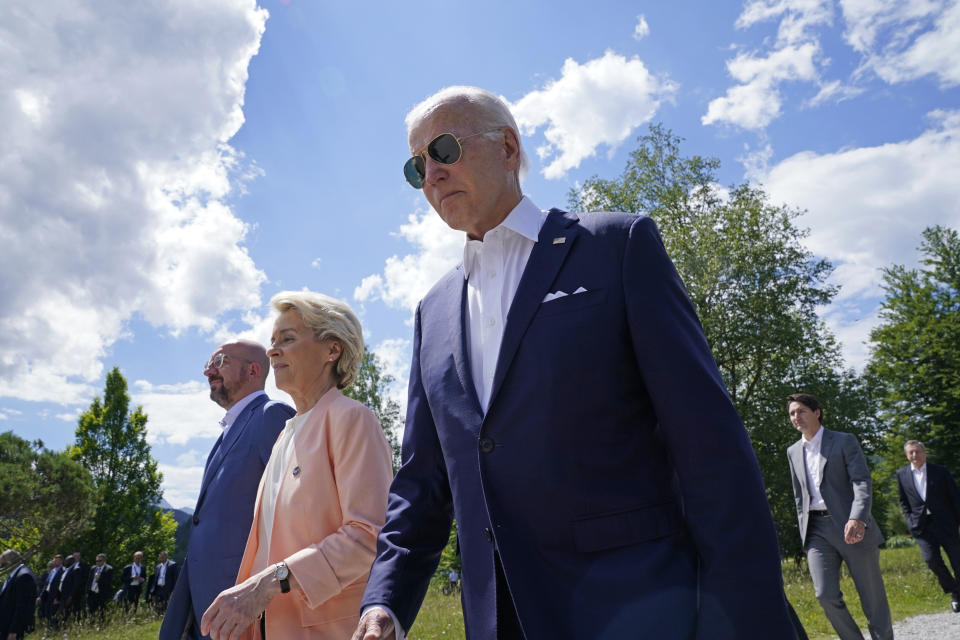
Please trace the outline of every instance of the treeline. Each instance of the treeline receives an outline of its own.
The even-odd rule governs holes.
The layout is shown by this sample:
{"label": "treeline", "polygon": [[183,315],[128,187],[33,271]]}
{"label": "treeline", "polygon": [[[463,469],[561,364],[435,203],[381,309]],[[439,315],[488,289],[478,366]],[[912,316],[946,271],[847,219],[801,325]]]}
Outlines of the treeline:
{"label": "treeline", "polygon": [[[906,463],[901,446],[908,438],[924,441],[932,460],[960,474],[960,240],[956,230],[933,226],[922,232],[921,270],[892,264],[880,274],[885,292],[880,325],[870,334],[871,358],[862,374],[844,366],[839,343],[816,314],[817,308],[831,303],[839,290],[826,282],[833,265],[807,251],[802,242],[809,232],[795,224],[801,210],[771,203],[760,185],[746,183],[723,189],[717,184],[718,159],[681,155],[681,139],[660,126],[653,126],[631,154],[623,173],[613,180],[594,177],[569,192],[570,208],[579,211],[622,211],[650,215],[658,224],[666,247],[684,280],[730,394],[751,437],[760,464],[785,558],[798,555],[801,549],[785,450],[800,437],[786,415],[785,396],[798,390],[818,395],[825,407],[824,425],[857,435],[871,464],[874,481],[874,515],[886,534],[907,532],[896,498],[895,469]],[[736,490],[718,486],[717,491]]]}
{"label": "treeline", "polygon": [[135,551],[143,551],[146,558],[152,560],[162,551],[173,552],[177,525],[171,514],[160,509],[162,478],[146,438],[147,417],[139,406],[130,412],[126,380],[115,367],[107,376],[103,397],[95,397],[88,410],[79,415],[74,444],[63,451],[49,451],[40,440],[29,442],[9,432],[0,434],[0,546],[20,551],[37,576],[46,571],[47,562],[57,553],[68,555],[79,550],[85,560],[92,561],[98,553],[105,553],[110,564],[121,567],[130,562]]}

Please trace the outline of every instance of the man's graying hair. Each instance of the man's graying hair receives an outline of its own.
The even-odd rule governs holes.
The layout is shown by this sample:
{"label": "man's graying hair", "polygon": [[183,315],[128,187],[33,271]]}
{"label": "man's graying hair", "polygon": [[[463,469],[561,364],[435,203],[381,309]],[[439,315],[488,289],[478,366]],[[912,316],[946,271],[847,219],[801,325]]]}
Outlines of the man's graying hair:
{"label": "man's graying hair", "polygon": [[[517,137],[520,152],[519,177],[522,181],[529,169],[529,161],[523,146],[518,126],[505,100],[481,88],[470,86],[448,86],[438,91],[413,107],[404,118],[408,133],[422,121],[430,116],[441,106],[459,103],[470,106],[479,131],[508,128],[512,129]],[[494,132],[483,136],[492,138],[498,134]]]}

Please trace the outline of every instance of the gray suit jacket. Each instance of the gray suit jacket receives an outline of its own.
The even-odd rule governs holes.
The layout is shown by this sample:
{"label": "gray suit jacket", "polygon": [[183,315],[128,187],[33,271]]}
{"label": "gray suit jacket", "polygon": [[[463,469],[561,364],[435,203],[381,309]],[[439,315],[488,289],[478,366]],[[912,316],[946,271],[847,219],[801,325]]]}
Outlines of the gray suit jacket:
{"label": "gray suit jacket", "polygon": [[[831,517],[829,522],[841,532],[849,519],[856,519],[865,523],[866,531],[863,543],[878,545],[883,542],[883,537],[871,514],[872,494],[872,481],[863,452],[856,438],[851,434],[829,430],[821,426],[824,432],[821,447],[821,480],[819,486],[820,491]],[[787,449],[801,538],[805,550],[807,546],[807,531],[810,497],[807,485],[802,438]]]}

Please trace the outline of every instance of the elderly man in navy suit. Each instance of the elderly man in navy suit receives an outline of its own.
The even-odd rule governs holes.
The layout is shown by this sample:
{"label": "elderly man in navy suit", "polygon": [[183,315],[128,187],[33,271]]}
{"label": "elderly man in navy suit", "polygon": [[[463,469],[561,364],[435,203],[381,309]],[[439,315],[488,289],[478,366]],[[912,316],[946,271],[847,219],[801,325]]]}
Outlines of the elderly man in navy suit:
{"label": "elderly man in navy suit", "polygon": [[409,183],[419,189],[448,226],[467,233],[463,263],[443,277],[422,300],[416,314],[402,465],[392,485],[387,516],[364,598],[364,612],[353,638],[368,640],[403,635],[413,623],[455,517],[462,560],[462,595],[468,639],[651,638],[730,640],[748,638],[795,639],[783,591],[777,541],[755,454],[713,359],[698,320],[651,218],[618,213],[572,214],[554,209],[544,213],[521,191],[520,174],[526,163],[516,123],[504,102],[486,90],[452,86],[426,99],[406,116],[412,156],[403,169]]}
{"label": "elderly man in navy suit", "polygon": [[[903,448],[910,464],[897,470],[899,501],[911,532],[920,547],[924,560],[937,579],[944,592],[951,595],[951,607],[954,612],[960,613],[960,492],[952,475],[946,467],[928,462],[924,444],[916,440],[909,440]],[[941,546],[946,553],[953,568],[953,575],[946,566],[941,556]]]}
{"label": "elderly man in navy suit", "polygon": [[7,573],[6,578],[0,586],[0,640],[20,640],[34,628],[34,610],[37,591],[36,577],[25,564],[19,552],[8,548],[0,556],[0,573]]}
{"label": "elderly man in navy suit", "polygon": [[216,349],[204,367],[204,375],[208,378],[211,398],[228,412],[220,422],[223,430],[208,457],[194,514],[187,554],[170,598],[159,636],[160,640],[179,640],[185,633],[187,638],[202,638],[199,628],[200,617],[220,592],[234,585],[253,516],[253,506],[260,480],[277,436],[295,411],[286,404],[270,400],[263,390],[270,366],[264,347],[256,342],[240,340],[226,343]]}

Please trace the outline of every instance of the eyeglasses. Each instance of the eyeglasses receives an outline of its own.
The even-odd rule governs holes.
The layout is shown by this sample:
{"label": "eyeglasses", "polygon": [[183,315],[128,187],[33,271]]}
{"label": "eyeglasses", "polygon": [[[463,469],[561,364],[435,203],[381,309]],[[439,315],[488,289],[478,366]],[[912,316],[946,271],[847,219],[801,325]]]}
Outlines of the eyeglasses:
{"label": "eyeglasses", "polygon": [[[426,153],[436,162],[447,165],[456,164],[462,158],[462,149],[461,142],[470,138],[491,133],[500,129],[491,129],[459,138],[450,133],[443,133],[434,138],[426,147]],[[425,179],[426,164],[423,153],[413,156],[405,162],[403,169],[404,176],[408,183],[416,189],[422,189]]]}
{"label": "eyeglasses", "polygon": [[249,363],[253,361],[241,357],[233,356],[223,353],[219,353],[206,362],[204,366],[204,371],[211,369],[219,369],[223,367],[226,360],[238,360]]}

